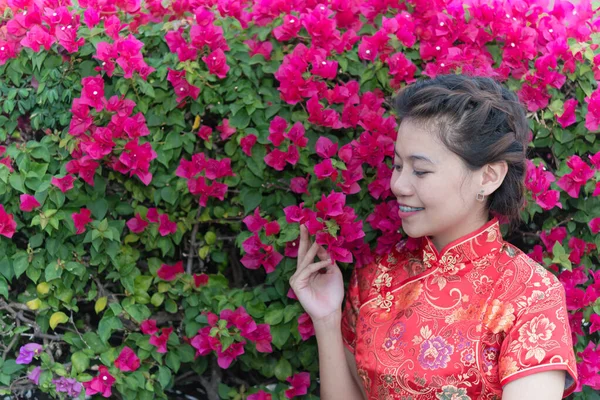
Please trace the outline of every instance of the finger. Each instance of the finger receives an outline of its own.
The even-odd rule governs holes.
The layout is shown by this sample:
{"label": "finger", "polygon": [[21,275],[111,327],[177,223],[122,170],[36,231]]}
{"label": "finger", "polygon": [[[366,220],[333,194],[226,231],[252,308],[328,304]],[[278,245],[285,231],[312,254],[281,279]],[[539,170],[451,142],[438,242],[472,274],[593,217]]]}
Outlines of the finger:
{"label": "finger", "polygon": [[309,264],[304,268],[296,272],[290,280],[292,282],[302,282],[307,279],[312,275],[319,272],[322,268],[331,268],[336,265],[331,265],[331,260],[326,260],[315,263]]}
{"label": "finger", "polygon": [[313,263],[318,250],[318,245],[315,241],[311,246],[306,253],[304,258],[302,260],[300,265],[300,269],[304,268],[309,264]]}
{"label": "finger", "polygon": [[302,224],[300,226],[300,238],[298,252],[298,262],[299,262],[304,259],[304,257],[309,246],[310,246],[310,242],[308,236],[307,228]]}
{"label": "finger", "polygon": [[318,246],[317,257],[322,261],[330,258],[326,249],[320,245]]}

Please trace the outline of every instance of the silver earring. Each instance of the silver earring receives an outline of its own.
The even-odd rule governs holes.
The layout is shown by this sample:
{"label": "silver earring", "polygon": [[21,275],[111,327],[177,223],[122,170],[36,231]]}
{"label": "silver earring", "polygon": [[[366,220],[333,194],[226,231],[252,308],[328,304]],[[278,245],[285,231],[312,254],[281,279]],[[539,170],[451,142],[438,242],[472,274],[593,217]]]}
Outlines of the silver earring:
{"label": "silver earring", "polygon": [[476,200],[480,202],[483,202],[485,199],[484,192],[482,189],[476,196]]}

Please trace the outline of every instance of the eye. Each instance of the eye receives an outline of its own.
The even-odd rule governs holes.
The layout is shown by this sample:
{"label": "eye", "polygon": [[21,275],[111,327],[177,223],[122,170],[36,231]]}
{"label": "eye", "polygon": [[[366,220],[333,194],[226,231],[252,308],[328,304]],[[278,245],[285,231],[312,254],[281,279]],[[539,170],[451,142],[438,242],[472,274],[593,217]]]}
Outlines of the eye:
{"label": "eye", "polygon": [[414,175],[418,176],[420,177],[430,173],[431,172],[425,171],[415,171],[417,170],[413,171]]}
{"label": "eye", "polygon": [[400,171],[402,168],[402,166],[397,164],[393,164],[393,168],[397,171]]}

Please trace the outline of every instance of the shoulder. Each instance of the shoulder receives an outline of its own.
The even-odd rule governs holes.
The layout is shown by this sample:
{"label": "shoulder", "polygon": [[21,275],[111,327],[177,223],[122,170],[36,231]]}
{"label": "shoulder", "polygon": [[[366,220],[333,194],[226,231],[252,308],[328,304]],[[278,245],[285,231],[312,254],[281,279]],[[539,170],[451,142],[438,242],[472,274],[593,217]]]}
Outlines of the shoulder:
{"label": "shoulder", "polygon": [[498,263],[501,270],[500,284],[503,297],[514,304],[518,314],[524,312],[534,312],[556,306],[556,303],[564,302],[565,297],[564,288],[555,275],[550,271],[513,245],[506,243],[499,256]]}

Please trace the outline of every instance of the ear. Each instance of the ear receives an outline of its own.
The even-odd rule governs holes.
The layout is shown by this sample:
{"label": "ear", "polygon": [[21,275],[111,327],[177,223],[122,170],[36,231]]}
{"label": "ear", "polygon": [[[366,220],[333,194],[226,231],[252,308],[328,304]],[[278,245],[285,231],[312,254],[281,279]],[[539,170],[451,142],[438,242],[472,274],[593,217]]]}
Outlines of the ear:
{"label": "ear", "polygon": [[489,196],[493,193],[500,187],[504,180],[508,171],[508,166],[506,161],[501,161],[493,163],[487,164],[482,168],[481,173],[481,190],[483,190],[485,196]]}

